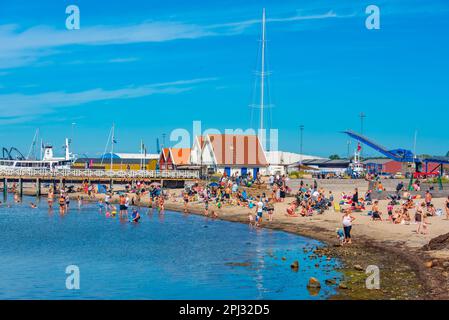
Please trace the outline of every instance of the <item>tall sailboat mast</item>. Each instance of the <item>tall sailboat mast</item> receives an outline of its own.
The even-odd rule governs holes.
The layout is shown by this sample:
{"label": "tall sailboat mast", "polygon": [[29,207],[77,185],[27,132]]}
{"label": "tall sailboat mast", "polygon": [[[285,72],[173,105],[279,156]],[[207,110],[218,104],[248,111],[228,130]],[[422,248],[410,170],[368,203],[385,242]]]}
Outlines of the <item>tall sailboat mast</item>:
{"label": "tall sailboat mast", "polygon": [[115,125],[113,122],[112,129],[112,137],[111,146],[110,163],[110,169],[112,172],[113,168],[113,157],[114,147],[115,139],[114,135]]}
{"label": "tall sailboat mast", "polygon": [[263,8],[262,25],[262,42],[261,63],[261,79],[260,90],[261,88],[260,97],[260,135],[263,136],[264,122],[264,89],[265,67],[265,26],[266,22],[265,15],[265,8]]}

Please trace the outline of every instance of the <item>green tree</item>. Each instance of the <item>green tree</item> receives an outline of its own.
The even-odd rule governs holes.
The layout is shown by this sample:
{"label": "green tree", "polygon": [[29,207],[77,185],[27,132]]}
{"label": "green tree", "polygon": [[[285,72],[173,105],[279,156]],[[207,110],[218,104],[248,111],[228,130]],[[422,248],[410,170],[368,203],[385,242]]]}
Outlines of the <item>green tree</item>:
{"label": "green tree", "polygon": [[336,160],[340,159],[339,155],[335,154],[331,155],[329,157],[330,160]]}

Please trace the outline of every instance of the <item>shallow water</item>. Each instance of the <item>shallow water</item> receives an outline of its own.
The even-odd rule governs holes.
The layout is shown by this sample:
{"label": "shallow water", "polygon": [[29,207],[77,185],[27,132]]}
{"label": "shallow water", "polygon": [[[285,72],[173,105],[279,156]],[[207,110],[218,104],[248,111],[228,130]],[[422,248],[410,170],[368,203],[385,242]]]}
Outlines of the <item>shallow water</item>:
{"label": "shallow water", "polygon": [[[204,217],[167,211],[162,215],[144,208],[140,209],[142,218],[140,223],[136,224],[117,218],[106,218],[104,212],[100,213],[96,204],[84,204],[79,211],[73,200],[69,212],[62,217],[56,208],[49,212],[45,199],[41,200],[37,209],[31,209],[28,204],[36,198],[24,198],[22,204],[0,205],[0,299],[324,299],[335,293],[334,289],[324,283],[325,279],[341,276],[333,269],[339,264],[336,260],[326,261],[325,257],[311,260],[303,251],[304,247],[313,248],[320,244],[316,241],[280,231],[251,229],[245,224],[211,220]],[[77,265],[80,271],[80,290],[70,290],[66,288],[66,269],[67,265]],[[311,295],[305,287],[311,275],[318,278],[323,286],[317,295]],[[291,271],[290,264],[297,259],[301,265],[298,272]],[[236,267],[235,263],[245,263]]]}

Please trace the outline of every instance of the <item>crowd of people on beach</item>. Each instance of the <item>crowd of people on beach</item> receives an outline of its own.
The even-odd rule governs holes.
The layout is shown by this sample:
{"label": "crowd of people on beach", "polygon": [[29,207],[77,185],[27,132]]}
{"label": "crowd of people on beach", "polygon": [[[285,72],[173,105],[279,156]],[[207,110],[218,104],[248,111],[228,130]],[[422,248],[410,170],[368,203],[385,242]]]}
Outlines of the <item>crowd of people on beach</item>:
{"label": "crowd of people on beach", "polygon": [[[106,187],[85,182],[77,191],[78,209],[82,206],[84,200],[96,200],[100,212],[104,212],[106,217],[115,217],[117,213],[121,217],[129,217],[129,221],[137,223],[141,218],[139,211],[144,201],[151,209],[155,208],[163,215],[166,200],[175,203],[180,203],[185,214],[202,206],[204,216],[218,218],[223,208],[240,207],[247,210],[249,226],[257,228],[261,227],[263,221],[272,222],[277,204],[285,202],[286,197],[293,200],[286,204],[285,217],[310,217],[323,214],[333,208],[334,212],[341,213],[341,226],[336,229],[337,237],[342,245],[352,243],[351,230],[358,213],[369,216],[373,222],[387,222],[396,225],[405,225],[416,224],[416,234],[428,234],[431,223],[428,218],[445,215],[449,221],[449,196],[445,201],[445,209],[438,208],[434,205],[431,189],[427,190],[423,198],[417,193],[412,194],[402,182],[398,183],[395,192],[387,195],[386,216],[381,208],[378,194],[386,192],[379,178],[368,179],[368,190],[361,196],[357,188],[351,193],[341,192],[339,199],[332,191],[319,187],[316,178],[310,185],[301,180],[296,191],[289,188],[289,178],[285,175],[271,175],[266,180],[266,184],[260,184],[260,176],[254,177],[249,174],[242,175],[234,174],[230,176],[224,174],[213,181],[199,181],[186,187],[180,192],[163,188],[161,184],[142,181],[131,181],[125,185],[124,191],[117,192]],[[50,186],[47,197],[48,208],[52,209],[56,198],[61,215],[69,211],[71,198],[69,194],[72,190],[63,187],[59,192]],[[421,183],[417,180],[413,182],[411,190],[419,190]],[[14,193],[15,202],[21,202],[18,194]],[[37,208],[37,204],[30,202],[30,208]],[[97,197],[101,192],[105,196]]]}

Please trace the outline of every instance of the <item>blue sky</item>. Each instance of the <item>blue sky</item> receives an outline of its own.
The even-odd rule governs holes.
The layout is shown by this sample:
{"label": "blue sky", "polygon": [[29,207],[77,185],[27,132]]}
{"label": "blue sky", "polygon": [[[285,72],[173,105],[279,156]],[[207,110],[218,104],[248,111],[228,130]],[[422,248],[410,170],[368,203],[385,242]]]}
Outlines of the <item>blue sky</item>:
{"label": "blue sky", "polygon": [[[254,101],[255,71],[258,67],[261,9],[267,9],[267,49],[271,108],[266,111],[266,126],[279,129],[279,150],[299,152],[299,125],[304,123],[304,153],[325,156],[335,153],[346,156],[348,139],[339,131],[360,128],[359,112],[366,113],[364,134],[391,148],[412,148],[414,132],[418,131],[417,152],[441,155],[449,150],[447,122],[449,117],[449,3],[445,1],[362,1],[323,0],[313,1],[196,1],[136,1],[2,1],[0,8],[0,146],[16,146],[25,154],[38,127],[45,142],[62,145],[64,137],[70,136],[73,122],[75,153],[94,155],[102,152],[112,123],[116,125],[117,151],[138,152],[140,140],[144,140],[150,152],[155,152],[156,138],[177,128],[192,130],[192,121],[201,120],[203,128],[257,128],[258,110],[249,108]],[[79,5],[81,13],[81,30],[65,30],[65,8],[71,4]],[[365,29],[365,8],[372,3],[380,7],[381,13],[381,30]],[[372,150],[366,150],[364,155],[376,155]]]}

